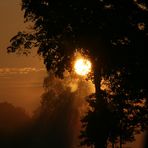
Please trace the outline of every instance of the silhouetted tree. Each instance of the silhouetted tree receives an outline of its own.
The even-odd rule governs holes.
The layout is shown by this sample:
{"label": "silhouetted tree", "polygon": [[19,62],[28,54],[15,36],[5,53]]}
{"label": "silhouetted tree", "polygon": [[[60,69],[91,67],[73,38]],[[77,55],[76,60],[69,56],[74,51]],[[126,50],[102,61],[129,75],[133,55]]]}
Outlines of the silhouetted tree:
{"label": "silhouetted tree", "polygon": [[[106,122],[110,121],[110,127],[108,135],[108,139],[112,144],[113,148],[115,143],[120,143],[120,147],[127,142],[131,142],[135,140],[135,134],[139,134],[147,129],[148,125],[148,116],[147,99],[143,97],[144,93],[142,89],[141,90],[135,89],[135,87],[128,81],[131,81],[131,74],[129,73],[125,73],[123,68],[123,70],[118,71],[108,77],[102,79],[101,85],[102,93],[102,97],[107,103],[108,101],[108,109],[110,109],[110,115],[112,116],[108,116],[108,120]],[[94,145],[93,140],[95,136],[93,131],[97,129],[94,123],[93,122],[93,118],[95,118],[95,123],[100,122],[100,120],[97,116],[98,107],[100,107],[100,106],[96,104],[96,98],[95,94],[91,94],[87,99],[87,103],[88,102],[90,107],[88,111],[84,117],[82,119],[82,127],[83,127],[81,131],[80,138],[84,139],[81,144]],[[102,115],[105,116],[105,114]]]}
{"label": "silhouetted tree", "polygon": [[[108,134],[105,133],[108,133],[111,127],[114,122],[113,121],[113,117],[111,112],[107,110],[107,108],[101,110],[101,113],[99,107],[101,106],[97,104],[96,100],[96,96],[95,94],[91,94],[87,99],[87,103],[88,102],[90,107],[88,111],[86,113],[82,118],[81,120],[82,124],[82,129],[80,135],[81,142],[80,145],[95,146],[96,148],[96,141],[98,141],[98,146],[100,145],[100,141],[98,140],[104,140],[103,143],[104,141],[103,147],[107,147],[107,142]],[[105,128],[102,128],[102,126],[99,126],[104,124],[105,126],[108,125],[109,122],[109,126]],[[102,94],[99,96],[102,98],[104,98],[103,91]],[[97,132],[100,132],[101,134],[100,136]],[[105,102],[105,99],[104,100]]]}
{"label": "silhouetted tree", "polygon": [[[34,132],[36,133],[33,137],[33,147],[39,146],[40,148],[45,147],[53,147],[70,148],[73,143],[73,137],[74,129],[77,127],[71,124],[76,121],[77,115],[77,110],[73,107],[74,105],[74,99],[75,95],[70,91],[70,88],[64,88],[61,81],[53,76],[53,75],[49,77],[45,78],[44,84],[45,88],[45,92],[42,96],[41,104],[35,115],[36,117],[35,116]],[[73,129],[72,126],[76,127]]]}
{"label": "silhouetted tree", "polygon": [[[129,69],[133,74],[131,83],[136,87],[147,89],[144,81],[147,81],[147,72],[145,71],[147,64],[145,54],[147,47],[147,19],[148,13],[147,2],[135,0],[120,0],[116,1],[112,0],[97,0],[91,1],[79,0],[53,0],[55,1],[47,0],[22,0],[22,9],[24,12],[24,17],[26,22],[33,22],[32,30],[25,32],[19,32],[16,36],[11,39],[11,45],[8,49],[9,52],[16,52],[25,54],[29,53],[31,48],[38,47],[38,54],[42,55],[44,59],[44,62],[48,70],[52,70],[57,76],[62,77],[65,70],[72,71],[72,58],[76,48],[83,48],[82,53],[83,55],[87,55],[90,59],[93,65],[93,74],[92,78],[96,89],[96,100],[97,108],[95,117],[92,119],[97,129],[93,131],[95,136],[92,140],[95,144],[96,148],[105,147],[105,145],[110,126],[108,121],[110,112],[101,94],[100,83],[103,75],[110,75],[113,69],[124,68],[127,73]],[[95,122],[99,117],[100,119],[99,123]],[[106,113],[106,117],[102,115]]]}
{"label": "silhouetted tree", "polygon": [[148,132],[146,132],[144,143],[144,148],[147,148],[148,146],[148,139],[147,141],[148,137]]}
{"label": "silhouetted tree", "polygon": [[109,140],[115,143],[117,139],[120,143],[120,147],[122,147],[122,143],[123,144],[129,141],[131,142],[135,140],[135,134],[138,134],[142,132],[147,129],[148,123],[148,118],[147,114],[148,114],[147,102],[146,98],[143,97],[145,93],[144,90],[139,88],[135,89],[135,85],[134,87],[133,84],[130,83],[132,75],[129,73],[125,73],[123,69],[122,71],[116,73],[109,78],[110,87],[110,91],[109,89],[106,97],[108,101],[114,116],[114,124],[111,129],[109,137]]}
{"label": "silhouetted tree", "polygon": [[25,110],[19,107],[16,107],[11,104],[6,102],[2,102],[1,104],[0,102],[0,147],[3,148],[15,147],[16,148],[23,147],[23,144],[26,143],[25,139],[27,136],[26,134],[25,136],[25,131],[28,130],[28,127],[30,123],[31,119],[26,113]]}

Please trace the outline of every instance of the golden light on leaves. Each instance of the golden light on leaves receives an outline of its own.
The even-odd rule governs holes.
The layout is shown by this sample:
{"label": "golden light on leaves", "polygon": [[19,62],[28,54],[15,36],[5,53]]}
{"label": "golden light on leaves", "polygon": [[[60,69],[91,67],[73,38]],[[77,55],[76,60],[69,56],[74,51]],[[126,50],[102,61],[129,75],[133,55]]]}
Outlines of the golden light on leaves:
{"label": "golden light on leaves", "polygon": [[140,9],[145,10],[143,11],[148,11],[148,8],[144,2],[139,2],[138,0],[134,0],[134,1]]}
{"label": "golden light on leaves", "polygon": [[80,58],[81,59],[77,59],[74,65],[74,69],[77,74],[83,76],[87,75],[91,70],[91,63],[88,59]]}
{"label": "golden light on leaves", "polygon": [[143,23],[138,23],[137,25],[139,30],[141,30],[141,31],[145,29],[145,24]]}

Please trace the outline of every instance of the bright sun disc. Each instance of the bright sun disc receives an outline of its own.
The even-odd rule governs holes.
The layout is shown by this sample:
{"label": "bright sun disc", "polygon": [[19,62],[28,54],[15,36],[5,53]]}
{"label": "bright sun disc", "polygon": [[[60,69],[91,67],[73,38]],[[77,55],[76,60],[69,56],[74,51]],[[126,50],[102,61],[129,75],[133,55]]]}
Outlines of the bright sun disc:
{"label": "bright sun disc", "polygon": [[74,67],[76,73],[83,76],[88,74],[91,70],[91,62],[89,60],[85,59],[81,59],[83,58],[76,60]]}

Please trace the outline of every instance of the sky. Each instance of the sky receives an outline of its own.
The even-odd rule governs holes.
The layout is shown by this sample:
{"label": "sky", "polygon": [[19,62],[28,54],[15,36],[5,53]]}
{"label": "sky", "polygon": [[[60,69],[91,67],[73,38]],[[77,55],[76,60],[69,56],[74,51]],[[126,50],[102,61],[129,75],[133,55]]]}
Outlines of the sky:
{"label": "sky", "polygon": [[0,102],[2,102],[6,101],[18,106],[25,108],[27,112],[31,113],[38,105],[40,101],[40,97],[43,92],[44,91],[42,86],[44,78],[46,75],[46,71],[43,64],[42,58],[40,57],[34,52],[31,55],[27,56],[16,55],[15,53],[11,54],[8,54],[6,48],[10,45],[9,41],[13,36],[17,34],[17,32],[23,30],[25,27],[23,17],[23,13],[21,10],[21,1],[19,0],[1,0],[0,3],[0,19],[1,17],[0,26]]}

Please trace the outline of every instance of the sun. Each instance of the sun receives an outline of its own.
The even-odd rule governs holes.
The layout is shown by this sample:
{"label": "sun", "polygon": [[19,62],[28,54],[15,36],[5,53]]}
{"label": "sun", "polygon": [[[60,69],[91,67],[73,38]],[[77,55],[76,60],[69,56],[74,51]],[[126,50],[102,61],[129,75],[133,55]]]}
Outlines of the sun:
{"label": "sun", "polygon": [[74,69],[77,74],[83,76],[87,75],[91,70],[91,63],[88,59],[80,58],[81,59],[77,59],[74,65]]}

